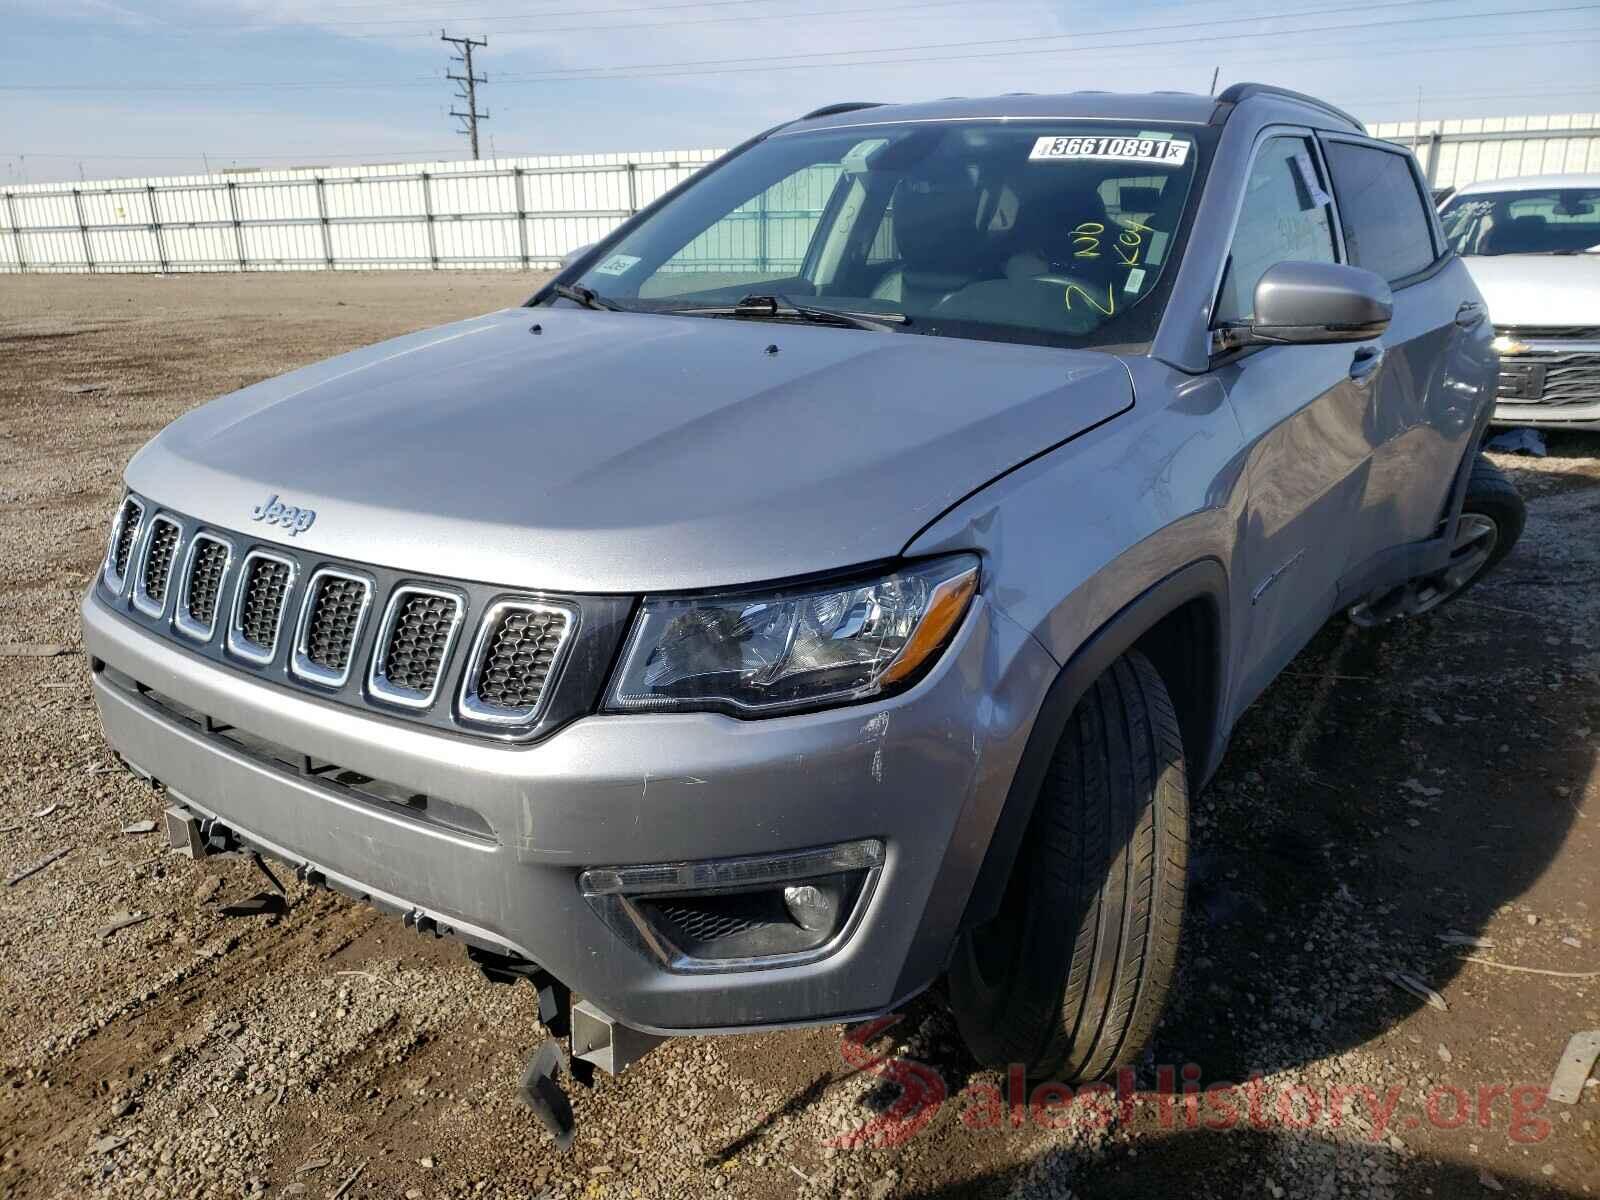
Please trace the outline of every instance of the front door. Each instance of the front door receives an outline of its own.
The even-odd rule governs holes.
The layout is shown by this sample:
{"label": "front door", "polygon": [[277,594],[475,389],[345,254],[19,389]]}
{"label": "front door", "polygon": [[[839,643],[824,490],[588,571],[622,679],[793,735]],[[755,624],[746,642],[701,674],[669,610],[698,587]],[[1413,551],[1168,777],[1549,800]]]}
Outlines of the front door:
{"label": "front door", "polygon": [[[1372,455],[1369,388],[1379,348],[1376,343],[1268,347],[1241,354],[1217,368],[1249,448],[1243,470],[1247,501],[1236,569],[1237,606],[1247,609],[1234,712],[1246,706],[1305,644],[1335,608],[1338,582],[1353,540]],[[1217,325],[1250,319],[1256,282],[1269,267],[1284,261],[1338,261],[1331,201],[1309,133],[1268,135],[1257,146],[1215,311]]]}

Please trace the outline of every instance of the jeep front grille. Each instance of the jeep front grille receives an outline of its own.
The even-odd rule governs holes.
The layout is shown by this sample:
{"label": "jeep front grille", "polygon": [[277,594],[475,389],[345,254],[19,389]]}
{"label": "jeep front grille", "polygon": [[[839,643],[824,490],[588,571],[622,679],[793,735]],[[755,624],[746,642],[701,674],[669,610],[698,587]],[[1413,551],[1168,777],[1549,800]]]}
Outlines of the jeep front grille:
{"label": "jeep front grille", "polygon": [[483,620],[462,690],[461,707],[465,716],[494,723],[526,723],[536,714],[568,638],[573,616],[566,608],[535,602],[503,601],[496,604]]}
{"label": "jeep front grille", "polygon": [[181,535],[181,527],[168,517],[158,515],[151,521],[144,552],[143,565],[135,594],[135,602],[147,611],[159,615],[164,609],[168,585]]}
{"label": "jeep front grille", "polygon": [[114,522],[111,544],[105,567],[105,579],[108,586],[114,591],[120,592],[126,580],[128,569],[139,534],[145,511],[144,504],[130,495],[124,501]]}
{"label": "jeep front grille", "polygon": [[319,702],[439,731],[510,742],[532,742],[594,710],[633,613],[630,596],[520,594],[492,582],[410,575],[388,566],[333,557],[300,541],[262,541],[256,533],[214,527],[136,494],[126,494],[114,513],[96,590],[98,601],[154,638],[177,642],[187,656],[288,693],[313,694]]}
{"label": "jeep front grille", "polygon": [[258,662],[270,661],[275,653],[282,620],[294,579],[295,569],[290,561],[259,551],[253,551],[245,557],[235,603],[234,617],[229,632],[229,649],[241,657]]}
{"label": "jeep front grille", "polygon": [[213,632],[223,584],[231,555],[229,544],[209,534],[198,534],[190,544],[182,589],[175,618],[176,625],[183,632],[202,641],[209,640]]}
{"label": "jeep front grille", "polygon": [[347,678],[372,594],[372,585],[365,579],[329,569],[321,569],[313,576],[308,586],[292,666],[297,675],[328,685],[339,687]]}
{"label": "jeep front grille", "polygon": [[413,707],[426,707],[433,702],[463,616],[463,605],[460,597],[447,592],[405,585],[393,592],[373,660],[369,684],[374,693],[393,702]]}

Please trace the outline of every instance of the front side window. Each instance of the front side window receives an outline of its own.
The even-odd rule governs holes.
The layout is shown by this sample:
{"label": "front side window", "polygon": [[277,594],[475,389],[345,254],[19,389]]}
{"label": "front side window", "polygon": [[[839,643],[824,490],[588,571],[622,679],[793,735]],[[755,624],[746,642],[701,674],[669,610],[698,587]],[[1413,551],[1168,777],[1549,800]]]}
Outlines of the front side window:
{"label": "front side window", "polygon": [[1019,119],[874,126],[773,135],[702,178],[605,251],[576,282],[614,307],[709,316],[755,316],[753,305],[729,314],[740,301],[758,297],[793,315],[794,306],[884,317],[900,332],[1047,344],[1140,347],[1153,337],[1168,290],[1182,223],[1201,157],[1194,129]]}
{"label": "front side window", "polygon": [[1261,143],[1251,167],[1215,312],[1214,324],[1242,323],[1252,317],[1256,284],[1270,266],[1287,261],[1335,262],[1335,247],[1329,199],[1308,141],[1302,136],[1275,136]]}
{"label": "front side window", "polygon": [[1574,254],[1600,251],[1600,187],[1562,187],[1512,191],[1476,192],[1452,198],[1440,213],[1447,241],[1460,255],[1479,256],[1510,254]]}
{"label": "front side window", "polygon": [[1326,148],[1351,264],[1375,272],[1392,284],[1427,268],[1435,259],[1431,224],[1408,154],[1339,141],[1328,141]]}

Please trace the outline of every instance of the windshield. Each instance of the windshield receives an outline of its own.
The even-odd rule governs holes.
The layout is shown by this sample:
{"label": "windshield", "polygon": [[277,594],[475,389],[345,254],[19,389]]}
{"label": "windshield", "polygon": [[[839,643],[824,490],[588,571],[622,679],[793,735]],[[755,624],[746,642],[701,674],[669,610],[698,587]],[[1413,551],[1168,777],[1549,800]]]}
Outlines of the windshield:
{"label": "windshield", "polygon": [[1476,192],[1451,199],[1440,214],[1447,239],[1459,254],[1482,256],[1513,254],[1573,254],[1600,249],[1600,187],[1575,187],[1497,192]]}
{"label": "windshield", "polygon": [[[959,121],[779,134],[762,141],[694,184],[605,251],[574,282],[603,300],[629,309],[777,319],[818,319],[818,310],[888,318],[872,327],[910,333],[1051,344],[1140,347],[1152,339],[1170,284],[1162,286],[1198,163],[1193,132],[1178,128],[1053,121]],[[727,311],[752,296],[764,302]]]}

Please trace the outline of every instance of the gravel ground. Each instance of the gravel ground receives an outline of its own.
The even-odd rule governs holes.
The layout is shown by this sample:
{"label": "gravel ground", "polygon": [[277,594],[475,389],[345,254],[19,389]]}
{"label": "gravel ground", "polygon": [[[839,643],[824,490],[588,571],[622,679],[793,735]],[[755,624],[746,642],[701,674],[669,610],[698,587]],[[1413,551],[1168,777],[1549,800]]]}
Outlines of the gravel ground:
{"label": "gravel ground", "polygon": [[[521,300],[531,276],[488,273],[0,279],[0,644],[60,644],[60,657],[0,656],[0,877],[67,853],[0,894],[0,1197],[701,1197],[1142,1197],[1173,1189],[1197,1196],[1580,1196],[1600,1191],[1600,1085],[1569,1107],[1540,1096],[1571,1033],[1600,1027],[1597,814],[1600,810],[1600,436],[1553,438],[1548,459],[1501,459],[1531,500],[1527,535],[1496,576],[1435,619],[1369,635],[1334,621],[1245,717],[1220,776],[1195,801],[1195,883],[1177,1000],[1138,1076],[1136,1101],[1081,1094],[1070,1107],[1009,1105],[1005,1076],[974,1069],[935,997],[918,1002],[864,1050],[835,1027],[752,1038],[678,1040],[579,1097],[576,1152],[557,1156],[512,1094],[522,1062],[540,1039],[531,990],[487,985],[454,949],[336,897],[291,887],[287,914],[229,918],[222,906],[261,892],[264,881],[236,857],[195,864],[163,854],[159,835],[123,832],[161,810],[151,790],[116,770],[97,731],[75,619],[76,598],[99,558],[123,462],[167,420],[215,395],[362,343]],[[1227,1080],[1246,1087],[1168,1103],[1152,1092],[1166,1075],[1197,1090]],[[1399,971],[1435,990],[1438,1008],[1392,982]]]}

